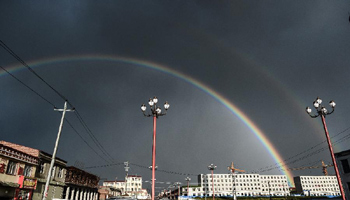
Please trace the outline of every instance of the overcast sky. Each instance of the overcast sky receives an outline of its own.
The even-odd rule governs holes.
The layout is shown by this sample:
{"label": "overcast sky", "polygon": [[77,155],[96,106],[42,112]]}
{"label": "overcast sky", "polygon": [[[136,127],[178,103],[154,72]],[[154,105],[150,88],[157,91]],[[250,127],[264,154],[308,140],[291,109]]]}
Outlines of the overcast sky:
{"label": "overcast sky", "polygon": [[[75,129],[65,122],[57,155],[72,165],[83,164],[87,171],[109,180],[122,179],[125,173],[122,165],[102,166],[130,161],[130,174],[141,175],[145,181],[150,180],[151,171],[142,167],[151,165],[152,119],[143,116],[139,106],[151,97],[157,96],[161,104],[167,100],[171,107],[166,115],[157,120],[157,181],[184,182],[186,176],[173,173],[192,174],[209,173],[207,167],[211,162],[218,166],[216,173],[228,173],[227,166],[233,161],[236,167],[250,172],[275,166],[276,162],[269,153],[266,147],[242,121],[219,101],[189,82],[171,74],[143,65],[122,62],[123,59],[140,60],[173,70],[201,83],[221,95],[238,108],[261,130],[287,163],[288,168],[321,165],[321,160],[331,163],[320,118],[312,119],[305,112],[305,107],[310,106],[318,95],[327,104],[331,99],[337,103],[336,111],[325,119],[337,152],[350,149],[350,133],[349,126],[350,46],[349,1],[163,1],[105,1],[97,3],[93,1],[2,1],[0,17],[0,39],[43,78],[73,104],[93,135],[108,153],[101,152],[74,113],[67,113],[66,117]],[[1,71],[0,82],[1,87],[0,120],[1,139],[52,153],[61,116],[53,110],[52,106],[12,77]],[[57,107],[62,108],[65,101],[61,98],[6,51],[0,47],[0,65],[8,69],[15,66],[21,70],[12,71],[15,76]],[[292,171],[294,176],[303,175],[322,175],[322,169]],[[258,172],[264,174],[285,174],[280,169]],[[40,60],[56,60],[62,61],[36,64]],[[113,60],[96,59],[107,56],[118,58]],[[70,60],[62,58],[68,56],[82,59]],[[149,188],[150,184],[145,182],[144,187]],[[194,183],[197,177],[191,176]]]}

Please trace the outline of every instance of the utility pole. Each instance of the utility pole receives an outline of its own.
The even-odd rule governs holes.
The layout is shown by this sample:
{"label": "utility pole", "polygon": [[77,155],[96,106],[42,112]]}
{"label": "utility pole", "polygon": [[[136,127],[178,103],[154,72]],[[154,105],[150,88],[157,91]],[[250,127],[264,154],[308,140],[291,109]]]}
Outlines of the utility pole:
{"label": "utility pole", "polygon": [[125,181],[125,194],[127,194],[127,181],[128,177],[129,163],[127,160],[125,163],[124,161],[124,166],[126,174]]}
{"label": "utility pole", "polygon": [[64,108],[62,109],[58,109],[54,108],[55,111],[63,111],[61,120],[58,133],[57,136],[55,145],[54,150],[51,161],[50,166],[48,173],[44,191],[42,200],[46,200],[48,194],[49,186],[50,181],[53,167],[55,162],[55,158],[59,142],[60,136],[62,129],[64,119],[66,111],[74,111],[74,107],[73,109],[67,109],[67,101],[65,101]]}

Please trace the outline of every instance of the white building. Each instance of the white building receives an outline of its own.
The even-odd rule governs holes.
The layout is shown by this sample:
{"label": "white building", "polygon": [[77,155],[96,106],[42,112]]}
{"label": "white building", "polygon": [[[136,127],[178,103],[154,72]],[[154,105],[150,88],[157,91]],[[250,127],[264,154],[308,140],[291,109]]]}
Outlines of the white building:
{"label": "white building", "polygon": [[[287,179],[286,175],[270,175],[248,174],[214,174],[212,179],[212,174],[199,174],[198,177],[199,186],[193,186],[189,187],[189,191],[187,191],[187,187],[182,187],[182,196],[212,196],[214,191],[214,196],[233,196],[234,193],[237,196],[261,196],[265,195],[280,196],[286,196],[290,195]],[[214,182],[214,185],[211,183]]]}
{"label": "white building", "polygon": [[260,175],[261,190],[262,190],[261,194],[265,196],[269,195],[278,196],[285,196],[290,194],[289,185],[288,187],[287,177],[284,175]]}
{"label": "white building", "polygon": [[335,153],[336,161],[338,164],[339,171],[342,183],[343,188],[345,193],[345,195],[349,200],[350,196],[350,148],[349,150],[340,152],[339,153]]}
{"label": "white building", "polygon": [[308,196],[340,196],[340,192],[339,187],[336,176],[297,176],[299,177],[294,177],[294,181],[297,193],[299,193]]}
{"label": "white building", "polygon": [[118,189],[123,193],[121,194],[126,194],[130,196],[137,196],[144,193],[144,192],[142,189],[142,178],[141,176],[133,175],[127,175],[124,181],[117,181],[119,180],[113,181],[105,181],[103,182],[103,186],[111,187],[112,188]]}

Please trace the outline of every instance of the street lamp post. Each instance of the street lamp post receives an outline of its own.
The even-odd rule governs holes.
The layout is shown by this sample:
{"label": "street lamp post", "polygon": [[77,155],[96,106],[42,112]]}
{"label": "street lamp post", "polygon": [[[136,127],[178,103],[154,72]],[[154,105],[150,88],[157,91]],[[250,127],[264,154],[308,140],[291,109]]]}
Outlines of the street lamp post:
{"label": "street lamp post", "polygon": [[213,164],[210,164],[208,167],[209,170],[211,170],[212,178],[212,190],[213,194],[212,192],[213,198],[213,200],[214,200],[214,193],[215,195],[214,188],[214,179],[213,172],[216,168],[217,166]]}
{"label": "street lamp post", "polygon": [[189,181],[191,181],[191,178],[190,177],[186,177],[186,179],[185,179],[187,182],[187,195],[189,198]]}
{"label": "street lamp post", "polygon": [[180,188],[181,182],[175,182],[174,185],[177,186],[178,186],[178,199],[180,199],[181,191],[180,193]]}
{"label": "street lamp post", "polygon": [[321,105],[322,101],[321,99],[317,97],[315,101],[314,100],[313,105],[315,108],[317,113],[318,114],[314,115],[311,114],[312,110],[310,107],[307,107],[306,110],[310,117],[315,118],[319,116],[321,117],[322,122],[325,132],[326,137],[333,163],[336,174],[337,179],[340,190],[342,197],[343,200],[345,200],[345,195],[342,184],[338,168],[335,158],[331,141],[329,135],[325,120],[325,116],[328,115],[332,114],[336,105],[336,104],[333,100],[329,102],[330,107],[331,105],[332,111],[330,112],[329,113],[325,107]]}
{"label": "street lamp post", "polygon": [[155,178],[155,164],[156,144],[156,119],[160,116],[161,116],[165,115],[170,106],[166,101],[164,105],[165,112],[163,114],[161,109],[158,105],[157,107],[158,100],[157,97],[152,98],[154,99],[150,98],[148,103],[150,107],[151,112],[150,114],[146,114],[145,112],[147,108],[144,103],[141,105],[141,109],[145,117],[153,117],[153,135],[152,154],[152,196],[152,200],[154,200],[155,194],[155,186],[154,182]]}
{"label": "street lamp post", "polygon": [[171,195],[172,191],[171,189],[175,187],[173,185],[169,185],[168,188],[170,190],[169,195],[169,199],[171,199]]}

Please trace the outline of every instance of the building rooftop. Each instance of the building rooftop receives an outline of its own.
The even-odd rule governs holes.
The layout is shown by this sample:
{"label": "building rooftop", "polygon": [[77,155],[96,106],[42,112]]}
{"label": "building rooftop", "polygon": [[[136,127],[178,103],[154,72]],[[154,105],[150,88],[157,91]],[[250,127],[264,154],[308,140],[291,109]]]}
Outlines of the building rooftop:
{"label": "building rooftop", "polygon": [[37,158],[39,157],[39,152],[41,152],[37,149],[32,148],[17,144],[16,144],[9,142],[1,140],[0,143],[1,144],[3,144],[5,146],[11,147],[11,148],[16,150],[27,154]]}

